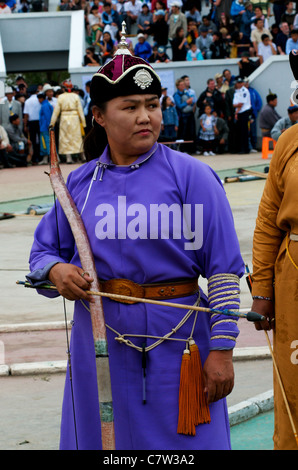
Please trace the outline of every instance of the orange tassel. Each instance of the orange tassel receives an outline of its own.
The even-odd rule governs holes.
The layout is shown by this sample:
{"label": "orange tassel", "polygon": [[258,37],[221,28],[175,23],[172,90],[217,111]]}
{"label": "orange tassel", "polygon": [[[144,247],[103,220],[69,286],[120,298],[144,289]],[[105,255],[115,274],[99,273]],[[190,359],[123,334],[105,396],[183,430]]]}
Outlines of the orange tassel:
{"label": "orange tassel", "polygon": [[193,391],[194,395],[193,399],[194,419],[195,425],[211,422],[209,406],[208,405],[206,393],[204,391],[204,383],[203,370],[199,350],[194,340],[190,340],[190,373],[193,378],[194,385],[193,386],[194,390]]}
{"label": "orange tassel", "polygon": [[192,377],[191,368],[191,362],[190,351],[186,348],[183,353],[181,367],[180,377],[179,400],[179,412],[177,432],[178,434],[196,435],[194,419],[193,398],[195,396],[194,391],[194,382]]}

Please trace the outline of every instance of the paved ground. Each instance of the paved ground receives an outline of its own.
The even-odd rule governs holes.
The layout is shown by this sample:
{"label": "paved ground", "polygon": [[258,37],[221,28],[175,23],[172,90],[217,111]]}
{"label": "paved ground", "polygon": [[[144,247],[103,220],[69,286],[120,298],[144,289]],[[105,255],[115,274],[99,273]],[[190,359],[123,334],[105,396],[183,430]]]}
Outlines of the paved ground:
{"label": "paved ground", "polygon": [[[49,300],[37,295],[34,291],[16,285],[16,280],[22,280],[28,271],[28,259],[34,231],[40,219],[39,216],[19,215],[11,219],[0,220],[0,279],[2,288],[0,311],[0,364],[15,364],[66,360],[66,347],[65,332],[60,328],[63,318],[61,299]],[[6,430],[0,435],[0,449],[57,449],[59,439],[59,427],[64,378],[64,373],[56,374],[46,374],[0,377],[1,398],[0,417],[1,428]],[[272,389],[272,364],[267,352],[265,335],[261,332],[256,332],[253,325],[242,319],[239,323],[241,332],[235,353],[235,363],[236,381],[234,390],[228,399],[229,407]],[[44,166],[0,171],[0,211],[24,211],[36,199],[42,203],[51,201],[52,192],[48,176],[43,172],[48,169]],[[244,260],[251,267],[252,238],[257,210],[264,185],[264,180],[224,184],[234,214],[235,224]],[[235,174],[238,168],[250,166],[256,168],[261,165],[268,164],[259,153],[247,155],[225,155],[213,157],[197,157],[205,161],[216,170],[222,179]],[[244,279],[241,283],[241,309],[249,309],[251,304],[250,295]],[[64,177],[78,165],[62,165]],[[68,319],[70,320],[72,308],[71,302],[67,302]],[[240,360],[243,355],[247,359],[248,351],[255,359]]]}

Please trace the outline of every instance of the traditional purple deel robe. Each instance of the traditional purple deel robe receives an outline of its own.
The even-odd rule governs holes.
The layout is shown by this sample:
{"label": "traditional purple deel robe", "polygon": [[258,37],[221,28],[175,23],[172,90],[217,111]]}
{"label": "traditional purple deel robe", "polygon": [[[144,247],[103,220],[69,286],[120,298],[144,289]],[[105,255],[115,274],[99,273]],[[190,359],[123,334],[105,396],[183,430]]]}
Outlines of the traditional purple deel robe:
{"label": "traditional purple deel robe", "polygon": [[[189,156],[156,143],[149,152],[141,156],[130,166],[116,166],[110,161],[108,146],[100,158],[83,165],[69,175],[67,185],[84,221],[93,251],[99,279],[126,278],[141,284],[196,278],[200,276],[207,278],[218,273],[243,274],[243,265],[230,208],[220,180],[210,167]],[[195,436],[177,435],[179,385],[181,360],[185,342],[167,341],[147,353],[146,404],[143,404],[142,353],[116,341],[114,332],[107,328],[115,425],[116,449],[169,450],[230,449],[229,422],[225,398],[210,405],[211,423],[197,426]],[[81,301],[76,301],[71,338],[71,352],[76,421],[79,449],[101,449],[101,443],[94,350],[90,314]],[[137,334],[163,336],[178,324],[185,314],[185,310],[141,303],[130,305],[103,298],[106,324],[121,334]],[[37,228],[30,258],[31,274],[27,277],[33,283],[46,278],[50,267],[57,262],[68,262],[81,266],[69,225],[58,202],[57,207],[61,251],[59,257],[54,208],[44,216]],[[232,349],[239,332],[236,321],[226,316],[211,317],[209,313],[199,312],[193,336],[199,347],[203,363],[211,349]],[[200,247],[200,236],[195,237],[195,249],[187,249],[190,235],[172,234],[171,223],[167,234],[166,217],[163,211],[164,228],[157,227],[151,212],[160,204],[173,208],[191,207],[191,214],[186,211],[186,218],[194,232],[196,208],[203,236]],[[60,449],[76,449],[70,384],[67,376],[63,404]],[[186,339],[190,336],[194,319],[194,313],[173,337]],[[146,347],[156,340],[130,337],[133,343],[141,347],[145,341]],[[172,301],[193,305],[197,299],[197,294]],[[208,306],[206,295],[201,291],[201,306]],[[238,308],[239,304],[233,301],[225,308]],[[54,296],[48,291],[42,290],[43,295]]]}

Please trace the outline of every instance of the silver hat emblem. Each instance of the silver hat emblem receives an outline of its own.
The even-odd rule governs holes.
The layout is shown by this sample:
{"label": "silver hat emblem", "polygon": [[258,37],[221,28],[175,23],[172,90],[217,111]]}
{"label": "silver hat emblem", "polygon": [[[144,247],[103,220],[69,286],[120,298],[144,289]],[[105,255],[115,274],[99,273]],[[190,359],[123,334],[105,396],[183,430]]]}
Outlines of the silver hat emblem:
{"label": "silver hat emblem", "polygon": [[138,71],[133,78],[134,78],[135,83],[142,89],[144,89],[148,88],[151,84],[153,80],[152,76],[151,75],[147,70],[143,69],[142,69]]}

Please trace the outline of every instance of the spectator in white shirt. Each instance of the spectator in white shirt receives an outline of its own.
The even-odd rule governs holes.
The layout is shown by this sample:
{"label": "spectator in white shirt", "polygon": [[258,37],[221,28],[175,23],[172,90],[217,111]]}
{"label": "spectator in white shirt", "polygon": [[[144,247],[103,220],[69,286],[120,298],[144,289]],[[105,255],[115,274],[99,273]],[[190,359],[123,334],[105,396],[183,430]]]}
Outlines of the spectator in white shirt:
{"label": "spectator in white shirt", "polygon": [[127,33],[130,34],[132,25],[136,23],[138,17],[142,11],[142,2],[139,0],[130,0],[125,3],[126,19]]}
{"label": "spectator in white shirt", "polygon": [[40,160],[40,140],[39,117],[39,113],[41,106],[36,94],[39,90],[36,90],[36,93],[32,95],[25,101],[24,110],[24,132],[27,136],[30,135],[30,139],[32,143],[33,147],[33,154],[32,163],[37,164]]}
{"label": "spectator in white shirt", "polygon": [[263,34],[261,37],[261,41],[258,45],[258,56],[261,64],[263,63],[270,57],[277,54],[277,48],[275,44],[271,41],[269,36],[267,34]]}
{"label": "spectator in white shirt", "polygon": [[250,117],[251,109],[251,100],[249,91],[244,85],[244,80],[240,76],[235,83],[235,91],[233,99],[233,105],[235,109],[236,131],[237,141],[238,153],[243,154],[249,153],[249,133],[248,126]]}

